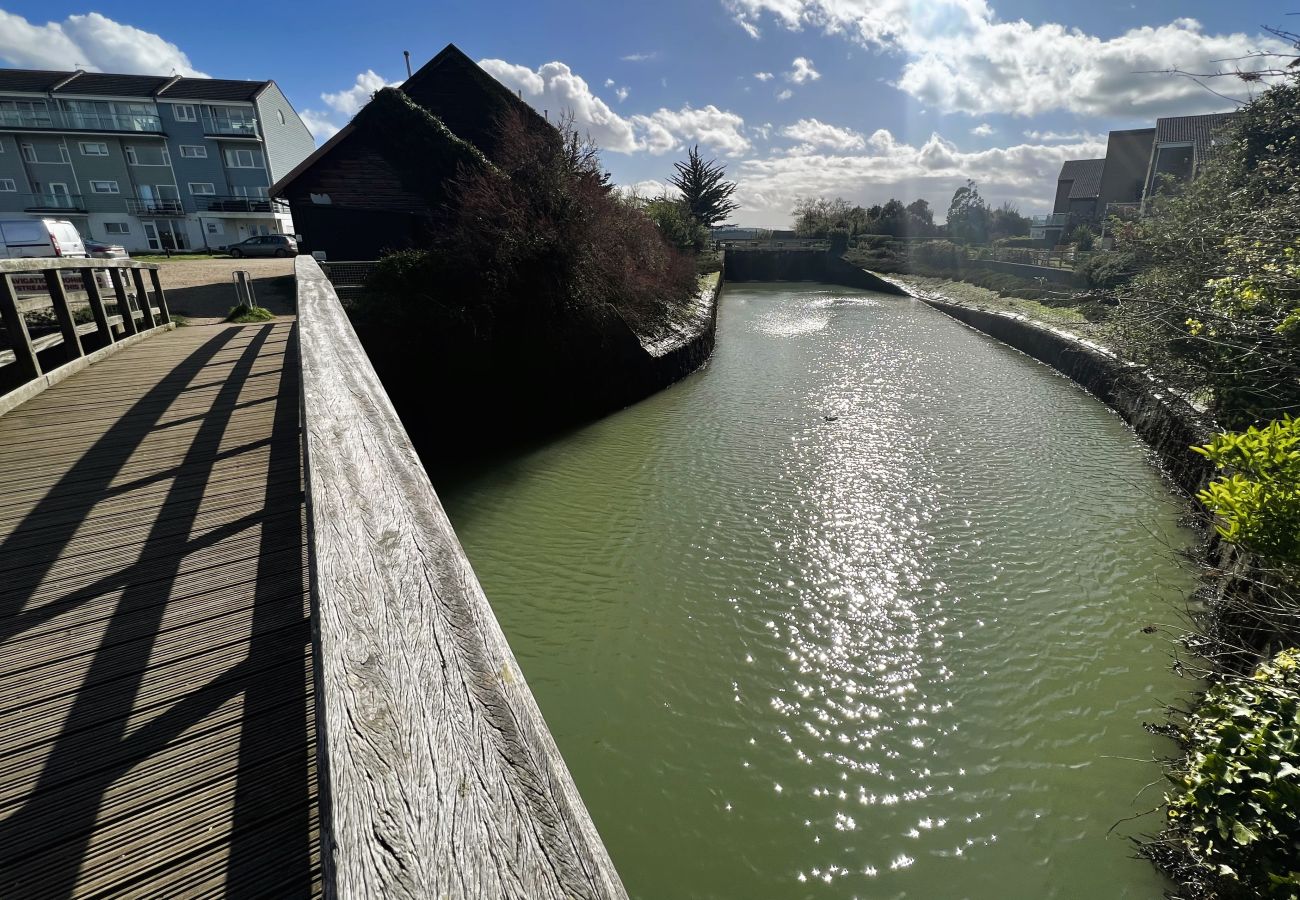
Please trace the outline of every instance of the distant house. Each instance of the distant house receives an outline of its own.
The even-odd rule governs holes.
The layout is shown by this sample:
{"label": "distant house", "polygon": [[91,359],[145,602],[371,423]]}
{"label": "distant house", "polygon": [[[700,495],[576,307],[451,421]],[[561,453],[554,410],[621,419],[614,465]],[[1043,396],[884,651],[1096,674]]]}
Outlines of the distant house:
{"label": "distant house", "polygon": [[287,201],[306,249],[331,260],[374,260],[387,251],[416,245],[432,226],[435,217],[430,188],[453,178],[467,154],[493,160],[499,157],[498,124],[505,113],[514,109],[535,127],[557,134],[535,111],[453,45],[449,45],[400,86],[400,93],[434,119],[421,126],[425,140],[436,143],[405,157],[403,146],[412,135],[390,133],[375,113],[373,101],[346,126],[274,185],[271,194]]}
{"label": "distant house", "polygon": [[1152,197],[1172,183],[1181,183],[1196,177],[1211,154],[1217,140],[1236,113],[1159,118],[1155,127],[1109,132],[1106,157],[1099,159],[1065,161],[1058,177],[1052,215],[1032,217],[1030,236],[1052,246],[1080,224],[1098,225],[1113,215],[1135,215],[1141,212]]}

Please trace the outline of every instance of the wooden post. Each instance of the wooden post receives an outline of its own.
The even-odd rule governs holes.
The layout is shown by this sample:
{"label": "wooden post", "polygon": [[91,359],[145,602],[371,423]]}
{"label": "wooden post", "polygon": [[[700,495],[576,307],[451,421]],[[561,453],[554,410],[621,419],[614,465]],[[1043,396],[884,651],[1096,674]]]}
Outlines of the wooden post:
{"label": "wooden post", "polygon": [[109,325],[106,311],[96,278],[97,269],[87,267],[79,270],[87,293],[91,310],[104,346],[112,344],[115,340],[111,326]]}
{"label": "wooden post", "polygon": [[43,273],[63,339],[66,361],[72,361],[84,355],[69,302],[61,278],[61,274],[58,269],[43,271]]}
{"label": "wooden post", "polygon": [[17,294],[10,275],[4,273],[0,278],[0,313],[8,333],[18,369],[22,374],[25,382],[38,378],[42,373],[23,315],[18,309]]}
{"label": "wooden post", "polygon": [[151,302],[145,288],[142,269],[133,266],[131,270],[136,292],[137,302],[142,312],[144,325],[142,330],[152,329],[157,324],[154,315]]}
{"label": "wooden post", "polygon": [[171,317],[162,286],[160,281],[159,270],[155,268],[149,270],[156,300],[160,315],[160,323],[165,324],[171,322]]}
{"label": "wooden post", "polygon": [[109,269],[110,277],[116,297],[118,307],[122,320],[123,331],[126,336],[135,335],[138,331],[121,268],[114,267]]}

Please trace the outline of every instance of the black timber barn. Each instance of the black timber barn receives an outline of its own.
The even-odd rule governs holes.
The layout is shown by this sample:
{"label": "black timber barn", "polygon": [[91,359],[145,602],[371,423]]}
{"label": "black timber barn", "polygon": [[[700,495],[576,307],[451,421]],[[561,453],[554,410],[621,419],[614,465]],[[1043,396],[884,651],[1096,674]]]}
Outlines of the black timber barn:
{"label": "black timber barn", "polygon": [[[457,153],[420,155],[418,148],[397,148],[401,136],[368,116],[373,100],[352,121],[272,187],[271,195],[288,201],[296,231],[303,239],[303,251],[323,254],[327,260],[375,260],[387,251],[419,245],[436,217],[428,185],[455,177]],[[437,119],[459,146],[492,160],[498,156],[498,123],[505,112],[517,109],[531,124],[555,134],[555,130],[524,102],[451,43],[398,88],[405,97]]]}

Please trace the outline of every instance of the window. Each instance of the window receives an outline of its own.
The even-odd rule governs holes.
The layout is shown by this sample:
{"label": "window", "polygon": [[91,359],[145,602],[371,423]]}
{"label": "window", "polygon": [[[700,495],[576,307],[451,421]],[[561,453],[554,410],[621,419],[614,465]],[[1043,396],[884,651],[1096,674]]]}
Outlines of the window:
{"label": "window", "polygon": [[278,120],[281,125],[286,124],[286,118],[284,112],[281,110],[277,110]]}
{"label": "window", "polygon": [[14,179],[2,178],[0,181],[0,192],[16,192],[16,183]]}
{"label": "window", "polygon": [[109,155],[108,144],[101,142],[80,142],[79,146],[81,155],[86,156],[100,156],[105,157]]}
{"label": "window", "polygon": [[0,141],[0,155],[4,154],[5,150],[5,149],[3,141]]}
{"label": "window", "polygon": [[120,193],[119,186],[117,181],[101,180],[92,180],[89,182],[92,193],[103,194],[116,194]]}
{"label": "window", "polygon": [[225,150],[225,160],[228,168],[262,168],[258,156],[253,150],[245,149],[232,149]]}
{"label": "window", "polygon": [[214,195],[215,192],[213,183],[189,183],[188,187],[191,194],[196,196],[201,195]]}
{"label": "window", "polygon": [[207,147],[198,145],[180,145],[180,156],[183,158],[200,158],[204,159],[208,157]]}
{"label": "window", "polygon": [[192,122],[196,121],[195,107],[191,105],[186,105],[178,104],[173,106],[174,116],[177,121],[188,122]]}
{"label": "window", "polygon": [[106,233],[112,235],[124,235],[130,233],[128,222],[105,222],[104,224]]}
{"label": "window", "polygon": [[224,225],[219,221],[209,221],[205,223],[207,234],[212,235],[224,235]]}
{"label": "window", "polygon": [[124,154],[127,161],[130,165],[139,165],[138,158],[134,146],[126,146],[124,149]]}
{"label": "window", "polygon": [[68,149],[66,145],[61,142],[58,146],[60,161],[64,163],[70,163],[70,157]]}
{"label": "window", "polygon": [[34,163],[38,161],[36,155],[35,150],[33,145],[27,143],[21,144],[21,155],[25,161]]}

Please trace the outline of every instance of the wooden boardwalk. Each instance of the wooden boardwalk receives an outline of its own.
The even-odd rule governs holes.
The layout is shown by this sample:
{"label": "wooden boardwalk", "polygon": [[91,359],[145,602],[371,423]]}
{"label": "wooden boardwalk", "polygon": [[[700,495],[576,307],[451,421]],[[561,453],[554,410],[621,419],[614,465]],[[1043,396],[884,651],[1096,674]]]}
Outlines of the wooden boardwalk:
{"label": "wooden boardwalk", "polygon": [[299,897],[320,895],[319,827],[299,407],[299,372],[291,319],[256,325],[193,327],[159,335],[96,364],[0,417],[0,898],[135,897]]}

